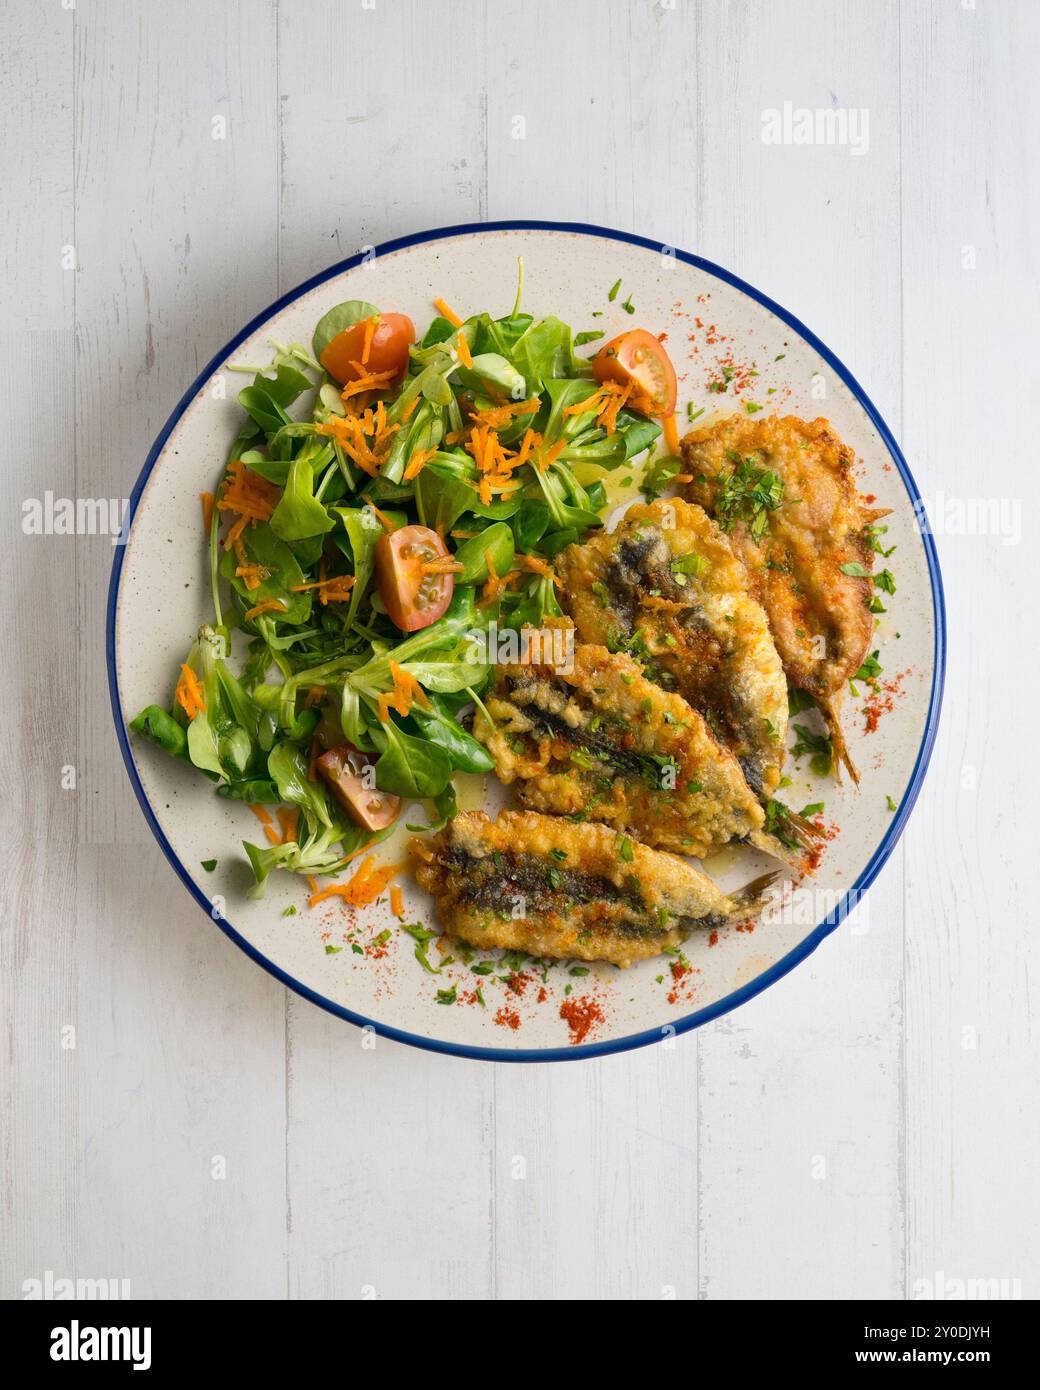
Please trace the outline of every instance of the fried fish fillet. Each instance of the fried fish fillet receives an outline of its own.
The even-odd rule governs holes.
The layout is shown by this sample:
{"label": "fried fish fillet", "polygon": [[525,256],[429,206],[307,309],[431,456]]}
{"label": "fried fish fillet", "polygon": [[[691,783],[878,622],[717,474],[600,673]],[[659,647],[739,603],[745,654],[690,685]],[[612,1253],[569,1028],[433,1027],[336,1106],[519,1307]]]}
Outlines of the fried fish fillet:
{"label": "fried fish fillet", "polygon": [[734,754],[753,793],[768,800],[779,784],[788,719],[787,686],[762,607],[749,595],[746,575],[727,538],[703,510],[679,498],[630,507],[613,533],[600,533],[584,545],[567,547],[556,563],[564,602],[582,641],[628,651],[642,662],[650,679],[677,693],[704,716],[721,743]]}
{"label": "fried fish fillet", "polygon": [[413,840],[417,882],[435,898],[440,923],[450,935],[480,947],[522,950],[534,956],[608,961],[622,967],[677,946],[696,928],[715,928],[753,915],[762,905],[761,895],[775,875],[756,880],[734,897],[726,896],[702,871],[683,860],[626,839],[604,825],[574,823],[529,812],[504,812],[494,822],[481,812],[461,813],[431,840]]}
{"label": "fried fish fillet", "polygon": [[815,698],[827,720],[836,756],[859,781],[840,730],[841,695],[867,654],[873,632],[870,574],[874,554],[870,526],[887,512],[871,509],[857,490],[852,473],[853,455],[822,417],[808,422],[793,416],[758,418],[736,415],[686,434],[681,446],[687,473],[693,476],[685,492],[723,524],[747,570],[753,596],[763,605],[789,681]]}
{"label": "fried fish fillet", "polygon": [[494,685],[484,702],[493,724],[479,711],[472,729],[494,758],[498,777],[507,784],[516,782],[521,803],[534,810],[586,817],[628,831],[648,845],[698,857],[708,856],[734,840],[748,840],[777,857],[789,858],[784,846],[762,831],[765,815],[731,752],[720,744],[702,716],[681,698],[648,681],[633,658],[598,645],[577,644],[569,666],[507,664],[497,668]]}

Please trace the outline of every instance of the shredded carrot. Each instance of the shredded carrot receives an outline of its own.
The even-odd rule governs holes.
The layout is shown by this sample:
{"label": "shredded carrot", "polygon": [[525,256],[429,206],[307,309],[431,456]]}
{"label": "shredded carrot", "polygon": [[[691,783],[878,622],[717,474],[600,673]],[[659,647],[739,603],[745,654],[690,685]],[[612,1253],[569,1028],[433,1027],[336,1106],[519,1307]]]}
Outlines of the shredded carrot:
{"label": "shredded carrot", "polygon": [[277,817],[282,833],[283,842],[295,841],[297,837],[298,809],[294,807],[290,808],[279,807],[277,811]]}
{"label": "shredded carrot", "polygon": [[566,441],[561,439],[549,448],[546,452],[542,454],[538,462],[538,468],[540,472],[544,472],[548,470],[555,461],[563,449]]}
{"label": "shredded carrot", "polygon": [[672,455],[679,455],[680,445],[676,417],[673,413],[662,421],[666,446]]}
{"label": "shredded carrot", "polygon": [[384,390],[394,378],[395,374],[392,370],[378,373],[374,372],[369,372],[359,363],[351,362],[351,366],[358,370],[358,375],[352,380],[344,385],[341,391],[341,398],[345,402],[358,395]]}
{"label": "shredded carrot", "polygon": [[522,554],[516,554],[515,559],[522,563],[527,571],[536,573],[546,577],[555,578],[553,567],[547,562],[539,557]]}
{"label": "shredded carrot", "polygon": [[413,453],[403,473],[403,481],[410,481],[415,478],[429,460],[436,452],[435,448],[417,450]]}
{"label": "shredded carrot", "polygon": [[199,494],[199,498],[202,508],[205,533],[207,537],[210,535],[215,504],[215,498],[213,493],[207,492],[203,492]]}
{"label": "shredded carrot", "polygon": [[533,449],[541,444],[541,436],[528,427],[523,436],[520,447],[517,453],[514,467],[518,468],[529,461]]}
{"label": "shredded carrot", "polygon": [[244,620],[249,620],[264,613],[276,611],[283,613],[288,611],[283,603],[278,600],[269,598],[263,600],[258,604],[246,611],[244,615]]}
{"label": "shredded carrot", "polygon": [[371,317],[365,320],[363,344],[361,356],[361,365],[366,367],[369,361],[376,322],[376,317]]}
{"label": "shredded carrot", "polygon": [[492,552],[486,549],[484,556],[488,574],[488,579],[483,587],[481,600],[482,606],[494,602],[500,595],[504,586],[504,580],[499,578],[496,572]]}
{"label": "shredded carrot", "polygon": [[424,708],[429,708],[429,698],[416,679],[409,673],[403,670],[396,661],[390,660],[389,665],[393,686],[392,691],[379,695],[377,703],[379,720],[384,723],[388,721],[390,708],[394,709],[402,717],[407,717],[415,700]]}
{"label": "shredded carrot", "polygon": [[317,433],[335,440],[349,457],[364,471],[373,477],[378,474],[390,451],[393,436],[401,426],[388,423],[384,402],[379,402],[375,408],[366,408],[360,415],[348,413],[344,416],[332,416],[317,427]]}
{"label": "shredded carrot", "polygon": [[187,716],[191,719],[206,709],[203,688],[194,671],[186,664],[181,664],[181,673],[175,691],[175,699],[181,706]]}
{"label": "shredded carrot", "polygon": [[311,708],[323,699],[326,693],[326,687],[319,685],[310,687],[307,691],[304,706],[305,710]]}
{"label": "shredded carrot", "polygon": [[439,314],[457,328],[461,326],[463,321],[453,309],[441,298],[435,298],[433,303]]}
{"label": "shredded carrot", "polygon": [[347,884],[333,884],[311,896],[309,900],[311,907],[332,897],[341,897],[351,905],[359,907],[371,904],[385,889],[390,879],[405,866],[399,865],[376,867],[374,856],[369,856],[361,864]]}
{"label": "shredded carrot", "polygon": [[692,482],[695,476],[691,474],[678,474],[674,477],[673,482],[679,484],[687,484]]}
{"label": "shredded carrot", "polygon": [[330,602],[347,601],[355,582],[354,576],[342,575],[307,583],[289,586],[292,592],[302,592],[310,590],[318,590],[319,601],[325,606]]}
{"label": "shredded carrot", "polygon": [[563,415],[567,416],[580,414],[592,411],[598,411],[602,403],[605,389],[601,386],[587,398],[564,408]]}
{"label": "shredded carrot", "polygon": [[234,522],[229,530],[224,542],[224,550],[230,550],[235,543],[239,540],[250,519],[245,516],[241,516]]}
{"label": "shredded carrot", "polygon": [[505,405],[500,405],[472,412],[471,417],[474,421],[486,424],[494,429],[499,429],[505,426],[517,415],[533,413],[539,409],[541,404],[540,400],[536,397]]}
{"label": "shredded carrot", "polygon": [[272,845],[282,844],[282,839],[269,814],[263,806],[252,804],[248,807],[256,816],[263,827],[266,836]]}
{"label": "shredded carrot", "polygon": [[471,368],[473,364],[472,354],[466,336],[461,330],[457,335],[456,341],[458,356],[465,367]]}
{"label": "shredded carrot", "polygon": [[404,902],[402,889],[395,884],[391,889],[390,894],[390,905],[392,914],[400,919],[404,914]]}
{"label": "shredded carrot", "polygon": [[235,576],[243,579],[247,590],[252,591],[260,587],[261,583],[270,576],[270,570],[257,564],[249,562],[241,536],[235,536],[232,543],[238,564],[235,570]]}
{"label": "shredded carrot", "polygon": [[228,466],[228,473],[216,504],[218,511],[235,513],[237,518],[224,542],[224,548],[230,550],[243,531],[247,522],[268,521],[281,497],[281,490],[259,475],[253,472],[240,460],[234,460]]}
{"label": "shredded carrot", "polygon": [[406,423],[419,404],[419,396],[417,395],[407,402],[401,413],[401,420]]}

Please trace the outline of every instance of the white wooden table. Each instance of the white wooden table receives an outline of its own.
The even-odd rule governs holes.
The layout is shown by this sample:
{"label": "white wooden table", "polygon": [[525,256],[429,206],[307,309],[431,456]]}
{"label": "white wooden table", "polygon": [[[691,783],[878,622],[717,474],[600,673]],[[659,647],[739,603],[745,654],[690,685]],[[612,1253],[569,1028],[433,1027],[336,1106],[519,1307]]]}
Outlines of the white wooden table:
{"label": "white wooden table", "polygon": [[[1040,264],[1035,99],[1040,7],[1031,0],[658,0],[181,0],[5,0],[0,16],[4,585],[2,1036],[2,1296],[20,1298],[26,1278],[128,1278],[133,1295],[221,1298],[915,1297],[959,1279],[1003,1280],[1040,1295],[1037,985],[1036,646]],[[948,695],[933,765],[908,833],[869,895],[868,929],[844,926],[802,967],[749,1005],[675,1044],[582,1065],[492,1067],[382,1043],[364,1052],[358,1032],[293,996],[249,962],[192,905],[146,830],[123,771],[110,722],[102,615],[113,549],[107,537],[24,536],[21,504],[33,496],[126,497],[155,432],[198,369],[245,320],[304,277],[364,245],[428,226],[510,216],[592,221],[643,232],[729,266],[799,314],[849,363],[896,431],[931,509],[954,518],[938,538],[951,620]],[[765,144],[764,121],[785,106],[868,112],[868,146]],[[981,498],[1019,508],[1020,534],[957,534],[952,502]]]}

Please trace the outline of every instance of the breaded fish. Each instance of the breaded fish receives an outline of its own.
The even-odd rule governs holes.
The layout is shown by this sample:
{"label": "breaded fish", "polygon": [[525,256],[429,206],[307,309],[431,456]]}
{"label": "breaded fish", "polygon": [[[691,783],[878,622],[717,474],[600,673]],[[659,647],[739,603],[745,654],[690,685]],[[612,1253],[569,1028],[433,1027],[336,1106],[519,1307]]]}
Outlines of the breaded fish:
{"label": "breaded fish", "polygon": [[701,508],[677,498],[629,508],[615,532],[599,534],[585,544],[568,547],[556,562],[562,585],[561,600],[574,621],[580,640],[626,650],[643,663],[648,677],[681,696],[706,719],[720,742],[734,754],[753,793],[766,800],[774,794],[780,780],[788,717],[787,686],[762,607],[749,595],[746,575],[727,538]]}
{"label": "breaded fish", "polygon": [[734,840],[749,840],[778,857],[788,857],[782,845],[762,832],[765,815],[732,754],[718,742],[703,717],[681,698],[646,680],[641,667],[625,653],[610,653],[603,645],[575,645],[570,668],[545,665],[499,665],[493,687],[483,701],[495,724],[489,725],[482,710],[474,719],[473,732],[493,756],[499,778],[507,784],[517,782],[520,801],[532,810],[580,816],[628,831],[648,845],[704,858]]}
{"label": "breaded fish", "polygon": [[835,753],[857,782],[858,776],[841,735],[839,713],[846,682],[857,672],[869,649],[875,623],[870,610],[873,555],[871,525],[888,512],[870,508],[856,488],[852,472],[853,455],[822,417],[808,422],[793,416],[758,418],[739,415],[687,433],[681,444],[687,473],[693,476],[686,494],[707,509],[726,530],[747,571],[752,593],[764,608],[789,681],[816,698],[829,727]]}
{"label": "breaded fish", "polygon": [[679,858],[633,842],[602,825],[572,822],[533,813],[506,811],[493,821],[481,812],[461,813],[431,840],[412,840],[417,882],[435,898],[440,923],[450,935],[480,947],[521,950],[538,957],[606,960],[622,967],[680,945],[692,931],[743,920],[761,909],[761,895],[775,875],[755,881],[735,897],[726,896],[701,870]]}

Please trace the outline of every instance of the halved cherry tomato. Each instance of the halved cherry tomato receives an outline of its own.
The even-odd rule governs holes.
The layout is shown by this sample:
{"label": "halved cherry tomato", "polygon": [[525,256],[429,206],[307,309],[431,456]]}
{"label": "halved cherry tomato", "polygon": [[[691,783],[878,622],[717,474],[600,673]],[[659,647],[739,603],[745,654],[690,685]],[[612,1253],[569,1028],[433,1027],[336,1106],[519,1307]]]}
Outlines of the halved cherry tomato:
{"label": "halved cherry tomato", "polygon": [[632,384],[634,388],[630,401],[632,407],[652,416],[670,416],[675,410],[677,391],[676,374],[667,353],[659,340],[646,330],[634,329],[615,337],[602,348],[592,361],[594,375],[598,381],[615,380],[624,385]]}
{"label": "halved cherry tomato", "polygon": [[[381,313],[374,327],[367,360],[363,363],[364,369],[372,373],[393,372],[395,377],[403,373],[407,364],[409,347],[415,340],[415,327],[408,316],[394,313]],[[341,386],[358,377],[358,370],[353,364],[362,364],[368,320],[363,320],[336,335],[326,346],[320,357],[321,364]]]}
{"label": "halved cherry tomato", "polygon": [[384,829],[395,821],[400,811],[401,799],[395,795],[365,785],[364,772],[371,762],[348,745],[342,745],[321,755],[316,761],[316,767],[335,797],[358,825],[371,831]]}
{"label": "halved cherry tomato", "polygon": [[430,625],[444,613],[453,595],[454,579],[452,572],[438,572],[438,565],[451,560],[447,547],[437,532],[421,525],[409,525],[380,537],[375,550],[375,571],[380,595],[389,617],[402,631],[413,632]]}

